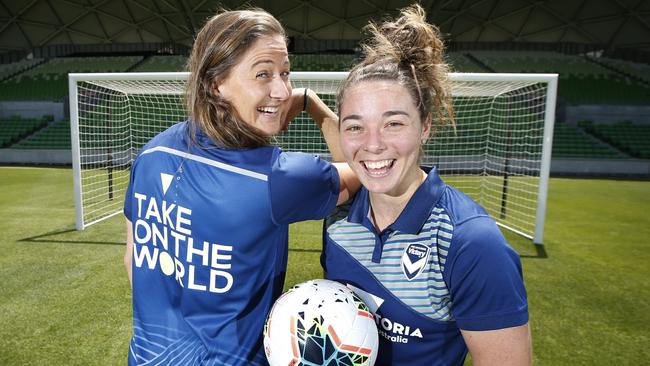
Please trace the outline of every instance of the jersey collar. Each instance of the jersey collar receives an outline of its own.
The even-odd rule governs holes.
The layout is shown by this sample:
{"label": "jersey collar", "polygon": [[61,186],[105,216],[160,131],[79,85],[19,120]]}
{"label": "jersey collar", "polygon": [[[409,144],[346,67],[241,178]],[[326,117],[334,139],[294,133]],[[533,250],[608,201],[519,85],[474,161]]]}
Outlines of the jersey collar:
{"label": "jersey collar", "polygon": [[[429,170],[427,177],[423,183],[417,189],[396,221],[385,230],[395,230],[403,233],[414,234],[418,234],[430,216],[431,211],[442,195],[446,185],[439,176],[436,168],[428,168],[424,167],[425,171]],[[348,217],[349,222],[360,224],[365,226],[372,231],[375,231],[372,223],[368,217],[370,211],[369,202],[369,191],[363,187],[357,194],[351,207]]]}

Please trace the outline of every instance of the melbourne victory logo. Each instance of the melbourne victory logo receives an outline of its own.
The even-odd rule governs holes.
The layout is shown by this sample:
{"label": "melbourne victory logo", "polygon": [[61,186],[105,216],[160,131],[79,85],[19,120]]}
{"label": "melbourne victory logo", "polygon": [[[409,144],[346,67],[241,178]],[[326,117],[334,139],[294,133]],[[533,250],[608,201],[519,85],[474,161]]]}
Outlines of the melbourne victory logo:
{"label": "melbourne victory logo", "polygon": [[430,247],[417,243],[411,243],[406,248],[402,256],[402,270],[408,280],[410,281],[416,278],[421,273],[422,273],[427,264],[430,250]]}

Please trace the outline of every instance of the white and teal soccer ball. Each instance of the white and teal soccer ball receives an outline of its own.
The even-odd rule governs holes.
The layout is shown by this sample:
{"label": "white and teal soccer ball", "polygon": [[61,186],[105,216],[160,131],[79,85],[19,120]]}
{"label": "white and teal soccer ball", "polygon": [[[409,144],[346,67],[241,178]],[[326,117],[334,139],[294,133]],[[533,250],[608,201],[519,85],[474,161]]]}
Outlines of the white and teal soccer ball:
{"label": "white and teal soccer ball", "polygon": [[376,360],[378,348],[378,334],[374,317],[364,302],[349,289],[340,283],[328,280],[319,279],[305,282],[297,285],[285,293],[276,301],[266,321],[264,332],[264,347],[267,358],[271,366],[313,366],[320,365],[373,366]]}

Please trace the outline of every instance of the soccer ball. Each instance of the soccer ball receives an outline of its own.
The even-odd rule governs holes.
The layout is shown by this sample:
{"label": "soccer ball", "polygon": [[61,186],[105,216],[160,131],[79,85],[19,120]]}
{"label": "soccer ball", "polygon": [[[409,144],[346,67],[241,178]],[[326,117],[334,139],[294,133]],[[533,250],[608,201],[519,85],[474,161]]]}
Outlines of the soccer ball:
{"label": "soccer ball", "polygon": [[317,279],[298,284],[281,296],[275,303],[267,319],[264,330],[264,348],[270,366],[311,366],[322,365],[373,366],[376,360],[378,348],[378,334],[374,317],[364,302],[343,284],[329,280]]}

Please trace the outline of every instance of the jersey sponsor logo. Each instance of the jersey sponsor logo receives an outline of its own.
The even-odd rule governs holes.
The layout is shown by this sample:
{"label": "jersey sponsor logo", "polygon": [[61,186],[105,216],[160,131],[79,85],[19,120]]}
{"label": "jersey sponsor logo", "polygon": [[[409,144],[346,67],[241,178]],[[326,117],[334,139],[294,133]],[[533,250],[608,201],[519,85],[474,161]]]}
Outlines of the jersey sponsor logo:
{"label": "jersey sponsor logo", "polygon": [[163,189],[163,195],[166,194],[167,191],[170,186],[173,179],[173,175],[168,174],[164,173],[160,173],[162,189]]}
{"label": "jersey sponsor logo", "polygon": [[394,343],[408,343],[410,339],[414,337],[419,338],[423,338],[422,332],[419,328],[397,322],[387,317],[383,317],[379,314],[375,314],[375,318],[378,328],[379,335],[388,340]]}
{"label": "jersey sponsor logo", "polygon": [[423,338],[421,330],[419,328],[402,324],[389,318],[377,313],[378,308],[384,303],[384,299],[366,291],[360,289],[348,283],[346,286],[352,290],[355,294],[361,298],[375,316],[375,320],[378,328],[378,332],[380,336],[394,343],[408,343],[411,337]]}
{"label": "jersey sponsor logo", "polygon": [[[133,196],[136,208],[133,226],[133,267],[142,270],[158,270],[163,274],[176,280],[179,286],[191,290],[214,293],[226,293],[233,287],[234,278],[231,272],[233,246],[200,239],[194,236],[192,230],[192,209],[155,197],[151,197],[135,191]],[[161,182],[165,191],[168,187],[169,178],[161,175]]]}
{"label": "jersey sponsor logo", "polygon": [[410,243],[405,249],[402,256],[402,270],[408,281],[410,281],[418,277],[423,271],[428,261],[430,250],[428,246],[418,243]]}

